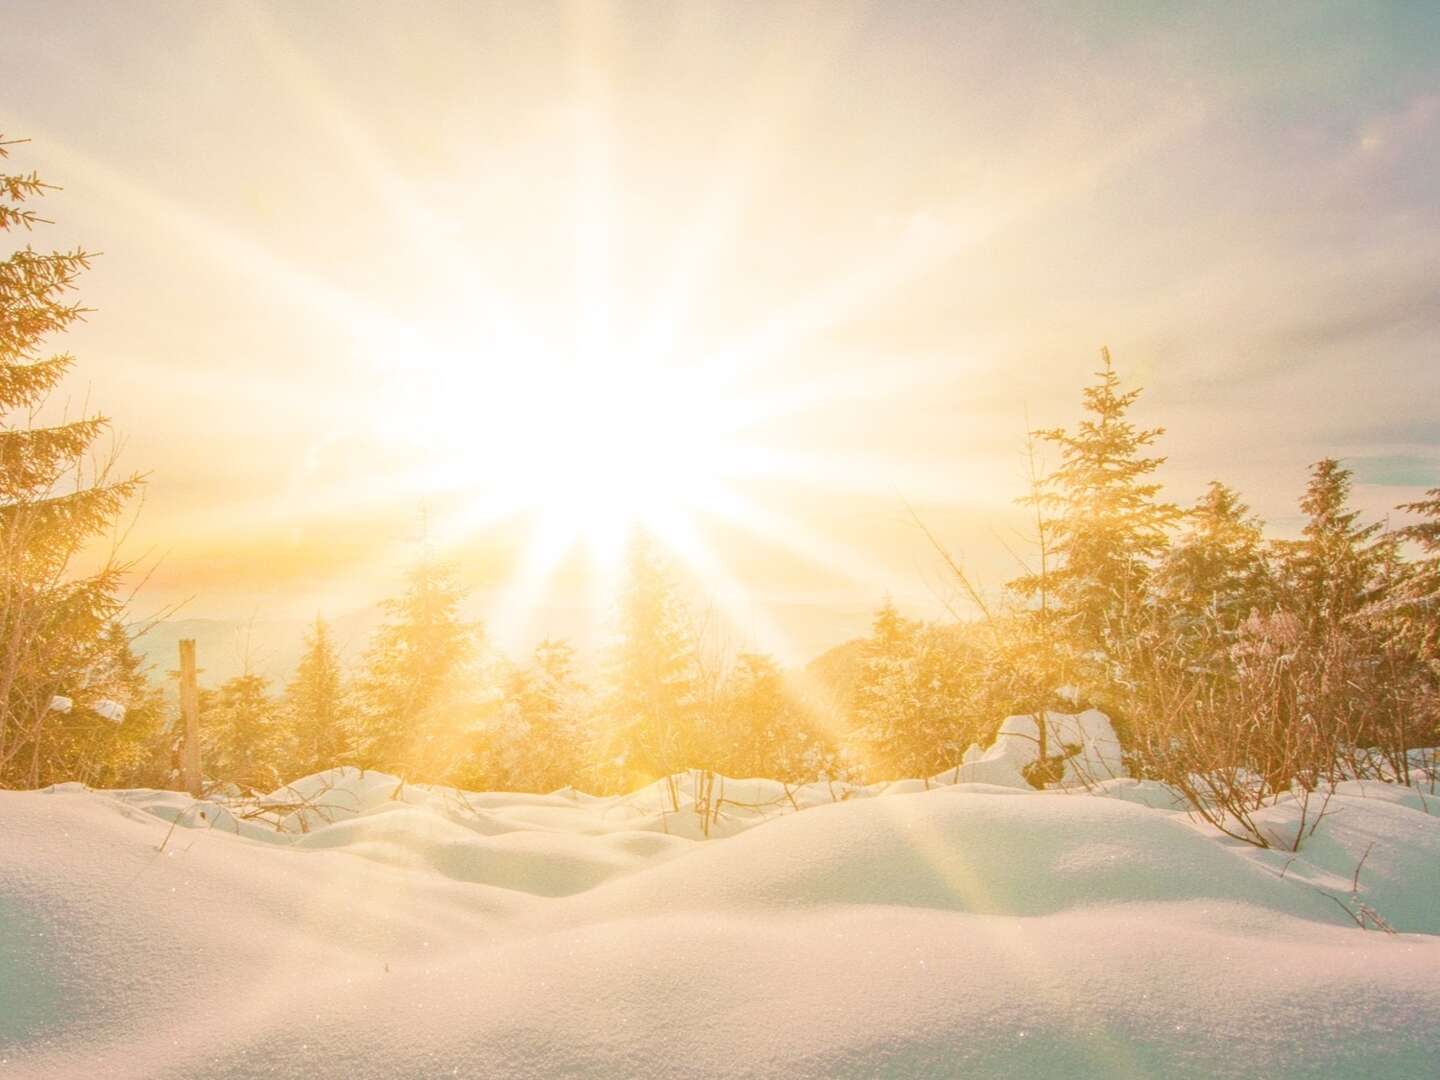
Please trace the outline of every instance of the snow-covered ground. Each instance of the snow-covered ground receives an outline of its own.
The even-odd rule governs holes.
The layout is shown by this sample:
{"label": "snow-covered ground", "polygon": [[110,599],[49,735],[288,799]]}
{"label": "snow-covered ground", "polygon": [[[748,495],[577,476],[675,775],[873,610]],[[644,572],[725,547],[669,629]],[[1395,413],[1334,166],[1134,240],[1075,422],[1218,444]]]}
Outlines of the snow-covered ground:
{"label": "snow-covered ground", "polygon": [[[696,812],[692,779],[678,781],[679,812],[664,782],[629,796],[463,794],[342,769],[303,780],[249,811],[165,792],[58,789],[0,795],[0,1077],[799,1076],[1422,1077],[1440,1075],[1440,816],[1440,797],[1385,784],[1342,784],[1299,853],[1258,850],[1189,820],[1161,786],[1117,778],[1094,791],[1032,792],[1003,779],[1004,737],[961,772],[990,772],[989,783],[909,782],[878,788],[717,781],[718,813]],[[1261,816],[1277,839],[1294,832],[1298,810],[1284,801]]]}

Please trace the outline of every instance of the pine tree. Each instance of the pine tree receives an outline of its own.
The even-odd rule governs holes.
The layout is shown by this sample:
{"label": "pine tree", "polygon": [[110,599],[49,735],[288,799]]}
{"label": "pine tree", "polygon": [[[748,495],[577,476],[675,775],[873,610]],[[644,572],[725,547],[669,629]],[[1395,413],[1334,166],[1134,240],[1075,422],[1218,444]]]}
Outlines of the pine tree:
{"label": "pine tree", "polygon": [[1122,391],[1108,349],[1102,349],[1103,366],[1082,396],[1088,414],[1073,432],[1058,428],[1036,432],[1036,437],[1060,447],[1061,465],[1044,480],[1040,501],[1052,514],[1048,521],[1056,562],[1043,581],[1028,573],[1010,584],[1021,596],[1032,597],[1045,584],[1074,647],[1082,654],[1107,655],[1137,621],[1155,563],[1166,549],[1169,529],[1181,515],[1178,508],[1157,498],[1161,486],[1151,478],[1165,459],[1144,454],[1163,433],[1164,428],[1140,429],[1126,417],[1142,390]]}
{"label": "pine tree", "polygon": [[486,725],[472,762],[463,777],[464,786],[477,789],[549,792],[587,780],[585,753],[589,742],[584,705],[584,688],[574,674],[574,649],[565,641],[546,639],[536,647],[528,665],[505,665],[500,678],[501,692],[495,717]]}
{"label": "pine tree", "polygon": [[283,752],[280,706],[269,694],[267,680],[251,672],[228,679],[212,694],[206,695],[200,720],[202,733],[206,740],[205,761],[207,773],[223,781],[262,791],[274,790],[286,779],[279,772]]}
{"label": "pine tree", "polygon": [[912,661],[920,625],[900,615],[891,597],[887,595],[873,617],[871,633],[864,643],[862,667],[854,685],[852,709],[854,728],[851,739],[866,748],[866,756],[883,772],[894,767],[890,761],[896,736],[911,724],[914,712],[908,690],[910,679],[909,666]]}
{"label": "pine tree", "polygon": [[437,779],[457,763],[449,759],[460,752],[452,743],[462,722],[463,671],[478,653],[480,627],[461,618],[459,612],[466,591],[455,581],[453,567],[425,560],[411,573],[407,590],[401,597],[383,602],[387,618],[375,634],[366,656],[360,687],[364,709],[361,760],[368,767],[413,774],[418,769]]}
{"label": "pine tree", "polygon": [[1349,506],[1351,472],[1331,457],[1316,462],[1300,506],[1308,518],[1300,540],[1277,544],[1282,563],[1287,607],[1297,615],[1312,636],[1335,628],[1381,598],[1382,572],[1394,540],[1380,535],[1381,523],[1359,524],[1360,513]]}
{"label": "pine tree", "polygon": [[163,693],[148,680],[144,662],[135,652],[128,631],[118,622],[111,622],[102,633],[83,678],[83,683],[66,695],[72,702],[70,709],[52,720],[45,737],[46,756],[54,775],[77,780],[94,787],[157,786],[166,781],[160,734],[164,713]]}
{"label": "pine tree", "polygon": [[305,647],[294,677],[286,688],[286,705],[289,734],[292,744],[290,766],[296,777],[308,775],[331,768],[347,759],[355,739],[354,720],[344,684],[343,670],[326,621],[318,616],[305,638]]}
{"label": "pine tree", "polygon": [[1429,489],[1424,499],[1404,504],[1397,508],[1420,516],[1420,520],[1397,531],[1398,540],[1412,542],[1420,548],[1421,556],[1413,565],[1411,576],[1395,594],[1395,614],[1400,624],[1399,632],[1404,643],[1431,671],[1434,676],[1440,677],[1440,488]]}
{"label": "pine tree", "polygon": [[1201,625],[1217,624],[1222,634],[1233,634],[1253,610],[1268,608],[1273,590],[1265,557],[1262,526],[1232,489],[1214,480],[1186,516],[1186,528],[1170,548],[1156,576],[1155,589],[1169,613],[1181,620],[1180,632],[1194,634]]}
{"label": "pine tree", "polygon": [[863,746],[871,773],[877,778],[918,777],[931,775],[954,763],[974,733],[970,728],[976,694],[979,656],[960,628],[918,623],[901,617],[888,597],[876,615],[866,649],[865,666],[856,684],[853,741]]}
{"label": "pine tree", "polygon": [[772,656],[751,652],[740,652],[720,692],[716,727],[708,764],[716,771],[731,777],[762,777],[800,784],[837,771],[837,750],[834,739],[787,684],[785,676]]}
{"label": "pine tree", "polygon": [[[0,786],[34,785],[55,777],[65,764],[48,756],[47,728],[59,715],[49,707],[56,694],[73,694],[84,688],[85,674],[105,650],[102,638],[121,608],[116,589],[126,568],[110,560],[88,574],[72,573],[72,560],[86,544],[108,530],[138,486],[137,477],[115,480],[106,468],[87,468],[91,449],[109,426],[106,417],[92,416],[45,425],[39,420],[43,405],[74,364],[69,354],[43,355],[43,342],[80,320],[86,311],[68,297],[91,258],[84,250],[42,253],[25,246],[0,262]],[[52,189],[33,174],[0,174],[0,232],[27,231],[44,221],[29,204]],[[0,137],[0,161],[8,157],[7,143]]]}
{"label": "pine tree", "polygon": [[628,583],[621,599],[620,640],[613,656],[601,752],[621,785],[629,786],[666,776],[692,765],[703,740],[698,652],[684,606],[669,575],[643,538],[637,538],[631,548]]}

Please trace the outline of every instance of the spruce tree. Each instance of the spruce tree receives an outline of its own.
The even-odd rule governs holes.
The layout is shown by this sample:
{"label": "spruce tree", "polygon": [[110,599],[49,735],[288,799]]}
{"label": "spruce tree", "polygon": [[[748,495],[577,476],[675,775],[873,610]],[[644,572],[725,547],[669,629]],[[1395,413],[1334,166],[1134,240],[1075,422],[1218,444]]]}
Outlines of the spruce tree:
{"label": "spruce tree", "polygon": [[[0,262],[0,786],[31,786],[56,778],[66,766],[47,735],[61,715],[49,707],[56,695],[74,696],[85,689],[85,674],[103,655],[105,633],[121,607],[116,591],[125,568],[110,560],[91,573],[73,573],[73,559],[87,543],[109,530],[138,485],[138,478],[114,479],[107,468],[88,467],[92,449],[108,427],[108,419],[95,415],[43,423],[41,410],[74,364],[69,354],[45,355],[44,343],[82,318],[86,311],[69,297],[91,257],[84,250],[37,252],[27,244]],[[0,173],[0,233],[26,232],[45,221],[31,204],[52,189],[34,174]],[[14,144],[0,139],[0,162]]]}
{"label": "spruce tree", "polygon": [[406,593],[383,603],[387,618],[375,634],[366,656],[360,685],[363,707],[361,760],[366,766],[409,774],[428,769],[436,779],[456,763],[445,760],[453,752],[448,742],[461,722],[459,699],[465,666],[477,656],[480,628],[459,616],[465,590],[456,582],[452,566],[425,560],[410,575]]}
{"label": "spruce tree", "polygon": [[856,684],[853,741],[863,745],[871,773],[877,778],[919,777],[932,775],[954,762],[968,740],[971,706],[977,691],[977,656],[959,628],[924,624],[902,617],[888,597],[875,617],[865,652],[865,665]]}
{"label": "spruce tree", "polygon": [[1181,633],[1193,634],[1212,624],[1224,635],[1233,634],[1253,610],[1268,608],[1273,590],[1265,555],[1261,523],[1231,488],[1214,480],[1185,517],[1185,528],[1167,553],[1157,575],[1154,588],[1168,612],[1179,620]]}
{"label": "spruce tree", "polygon": [[862,666],[854,685],[852,705],[853,741],[864,747],[873,767],[888,773],[894,767],[890,761],[896,737],[912,723],[914,716],[908,689],[919,624],[901,615],[888,594],[873,616],[871,632],[863,645]]}
{"label": "spruce tree", "polygon": [[286,689],[286,707],[291,748],[289,764],[296,777],[312,774],[335,766],[348,758],[355,738],[354,721],[344,684],[343,669],[326,621],[317,616],[305,639],[305,647],[294,676]]}
{"label": "spruce tree", "polygon": [[1429,489],[1424,499],[1403,504],[1397,508],[1419,516],[1420,520],[1397,531],[1397,539],[1413,543],[1419,548],[1421,557],[1413,563],[1411,576],[1395,594],[1395,615],[1399,624],[1398,631],[1404,643],[1435,677],[1440,677],[1440,488]]}
{"label": "spruce tree", "polygon": [[836,740],[827,734],[814,715],[791,689],[780,667],[771,656],[743,651],[737,658],[719,694],[717,729],[713,740],[710,767],[730,777],[762,777],[800,784],[836,771]]}
{"label": "spruce tree", "polygon": [[620,604],[620,639],[612,657],[602,754],[619,783],[628,787],[669,775],[694,763],[702,740],[698,651],[686,609],[667,570],[643,538],[637,538],[630,549],[628,580]]}
{"label": "spruce tree", "polygon": [[1299,541],[1280,542],[1277,547],[1282,560],[1287,608],[1300,618],[1306,629],[1315,636],[1338,626],[1381,598],[1382,572],[1394,541],[1381,535],[1381,523],[1360,524],[1360,513],[1350,507],[1351,472],[1334,459],[1326,457],[1315,464],[1300,506],[1308,518]]}
{"label": "spruce tree", "polygon": [[253,673],[246,673],[227,680],[212,694],[206,696],[201,718],[201,729],[207,743],[205,754],[206,772],[219,780],[255,790],[270,791],[288,779],[280,775],[283,753],[280,706],[269,694],[267,680]]}
{"label": "spruce tree", "polygon": [[564,640],[545,639],[536,647],[528,664],[508,666],[501,678],[501,698],[497,717],[488,726],[466,779],[466,787],[547,792],[579,784],[585,779],[587,736],[582,685],[574,674],[574,649]]}
{"label": "spruce tree", "polygon": [[129,632],[117,621],[103,629],[80,687],[73,692],[71,709],[52,718],[45,739],[46,755],[52,775],[77,780],[96,787],[158,786],[166,781],[160,736],[165,710],[162,691],[148,679],[145,662],[135,653]]}
{"label": "spruce tree", "polygon": [[1025,574],[1010,585],[1024,597],[1034,597],[1044,584],[1075,650],[1095,658],[1112,655],[1121,638],[1135,627],[1154,566],[1167,547],[1169,529],[1181,515],[1177,506],[1158,500],[1160,486],[1152,476],[1165,459],[1145,453],[1163,433],[1163,428],[1140,429],[1127,416],[1142,390],[1122,391],[1108,349],[1102,349],[1103,366],[1096,374],[1097,382],[1082,392],[1087,415],[1073,432],[1060,428],[1038,431],[1035,436],[1060,448],[1060,465],[1044,479],[1039,499],[1051,515],[1047,522],[1057,565],[1049,569],[1043,583],[1036,574]]}

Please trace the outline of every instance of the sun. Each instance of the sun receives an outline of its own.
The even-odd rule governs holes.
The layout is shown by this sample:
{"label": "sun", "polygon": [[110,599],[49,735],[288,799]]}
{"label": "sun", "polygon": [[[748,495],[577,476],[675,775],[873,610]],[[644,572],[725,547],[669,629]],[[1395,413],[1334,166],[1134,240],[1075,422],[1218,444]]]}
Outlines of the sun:
{"label": "sun", "polygon": [[[374,478],[375,496],[424,501],[428,544],[452,558],[470,550],[494,550],[492,539],[503,535],[507,562],[485,620],[501,640],[520,640],[549,598],[582,605],[599,627],[611,615],[622,583],[628,543],[641,534],[671,565],[696,581],[718,618],[756,647],[784,656],[791,646],[730,563],[735,547],[803,558],[807,565],[878,594],[886,587],[882,566],[807,526],[793,508],[794,494],[853,490],[887,493],[897,484],[893,471],[859,457],[786,449],[800,421],[850,400],[872,400],[883,388],[849,370],[818,379],[772,363],[785,335],[770,330],[719,343],[675,342],[643,322],[627,324],[614,309],[602,321],[613,333],[576,333],[574,318],[544,318],[512,295],[463,323],[424,320],[390,335],[372,333],[366,342],[380,381],[368,396],[378,404],[372,427],[386,468]],[[589,596],[571,594],[576,568]]]}
{"label": "sun", "polygon": [[736,502],[732,483],[737,465],[750,457],[743,434],[755,405],[705,366],[619,344],[577,350],[563,343],[512,334],[505,341],[452,338],[411,348],[415,359],[385,392],[388,440],[417,457],[422,489],[461,506],[467,528],[514,517],[529,522],[531,547],[552,563],[577,550],[599,565],[613,563],[629,537],[641,530],[677,548],[697,532],[696,518],[723,513]]}
{"label": "sun", "polygon": [[715,507],[725,494],[727,465],[738,456],[736,428],[743,409],[738,401],[703,386],[694,373],[672,363],[629,361],[622,350],[608,350],[576,364],[532,364],[525,385],[511,388],[506,412],[485,435],[470,440],[458,452],[487,459],[500,445],[508,450],[509,474],[487,487],[480,496],[536,512],[541,520],[536,539],[538,543],[582,547],[593,554],[608,551],[637,528],[663,533],[675,520]]}

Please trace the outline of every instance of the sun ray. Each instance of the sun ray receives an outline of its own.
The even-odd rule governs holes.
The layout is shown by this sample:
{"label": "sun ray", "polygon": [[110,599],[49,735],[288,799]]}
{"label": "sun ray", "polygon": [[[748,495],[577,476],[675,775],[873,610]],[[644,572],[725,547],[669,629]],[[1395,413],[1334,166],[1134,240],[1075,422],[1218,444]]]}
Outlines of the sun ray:
{"label": "sun ray", "polygon": [[728,489],[719,489],[719,493],[706,505],[705,510],[721,520],[788,552],[798,555],[831,572],[850,583],[860,585],[878,598],[894,585],[891,576],[878,566],[873,558],[867,558],[841,544],[822,536],[800,523],[796,518],[773,511]]}
{"label": "sun ray", "polygon": [[543,514],[538,521],[532,522],[520,562],[513,568],[501,593],[488,608],[488,631],[494,639],[501,642],[519,641],[534,628],[535,618],[557,569],[573,546],[572,538],[566,533],[563,523],[547,520]]}

